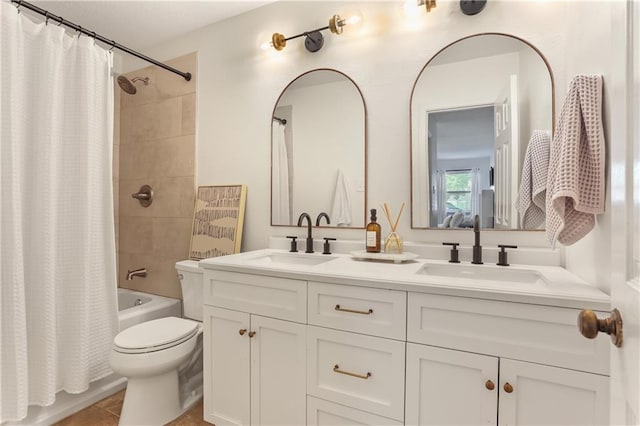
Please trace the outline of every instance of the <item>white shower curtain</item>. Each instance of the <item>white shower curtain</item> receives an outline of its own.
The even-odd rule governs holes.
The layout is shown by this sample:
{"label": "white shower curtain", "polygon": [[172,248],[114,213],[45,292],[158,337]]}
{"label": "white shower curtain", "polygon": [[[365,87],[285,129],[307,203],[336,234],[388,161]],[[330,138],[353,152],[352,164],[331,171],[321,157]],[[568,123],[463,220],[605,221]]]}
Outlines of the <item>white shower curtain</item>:
{"label": "white shower curtain", "polygon": [[58,390],[76,393],[86,390],[90,382],[110,374],[108,357],[113,337],[118,328],[117,317],[113,191],[112,187],[113,85],[111,74],[112,56],[90,38],[67,35],[62,27],[33,23],[8,2],[2,2],[0,50],[0,286],[1,352],[0,375],[0,421],[17,420],[26,417],[28,404],[47,406],[53,403]]}
{"label": "white shower curtain", "polygon": [[285,139],[285,125],[278,122],[274,122],[272,128],[272,220],[273,224],[282,225],[291,225],[290,210],[289,187],[288,157]]}

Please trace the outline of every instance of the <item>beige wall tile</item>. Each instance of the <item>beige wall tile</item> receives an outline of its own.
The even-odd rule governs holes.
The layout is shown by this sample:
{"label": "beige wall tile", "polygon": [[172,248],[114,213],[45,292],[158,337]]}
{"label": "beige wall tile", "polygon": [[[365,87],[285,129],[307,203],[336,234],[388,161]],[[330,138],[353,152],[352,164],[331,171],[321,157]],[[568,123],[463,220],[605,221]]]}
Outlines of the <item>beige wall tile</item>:
{"label": "beige wall tile", "polygon": [[161,98],[167,98],[174,97],[196,92],[197,80],[197,55],[195,52],[165,62],[166,64],[175,68],[183,72],[188,72],[192,74],[191,80],[187,81],[182,77],[177,74],[159,68],[157,72],[158,88],[158,93]]}
{"label": "beige wall tile", "polygon": [[131,114],[132,108],[127,108],[121,107],[119,113],[120,120],[119,131],[119,145],[123,145],[131,143],[133,139],[130,134],[131,126]]}
{"label": "beige wall tile", "polygon": [[[180,283],[177,277],[177,272],[175,269],[175,262],[183,259],[161,257],[151,253],[143,254],[123,256],[120,269],[121,287],[169,297],[178,298],[182,298]],[[145,278],[135,277],[131,280],[125,280],[127,270],[137,269],[145,266],[147,270],[147,275]]]}
{"label": "beige wall tile", "polygon": [[127,111],[130,111],[130,122],[126,124],[130,127],[126,132],[129,138],[128,141],[135,140],[152,140],[180,136],[182,132],[182,98],[171,98],[157,102],[140,105],[134,108],[128,108]]}
{"label": "beige wall tile", "polygon": [[193,176],[195,168],[195,137],[193,135],[167,139],[160,141],[155,141],[155,148],[149,153],[151,162],[150,167],[150,176],[177,177]]}
{"label": "beige wall tile", "polygon": [[195,94],[196,93],[182,96],[182,135],[194,135],[196,130],[196,96]]}
{"label": "beige wall tile", "polygon": [[132,260],[131,260],[134,255],[129,254],[121,252],[118,245],[117,257],[118,259],[117,271],[118,287],[127,288],[125,280],[127,271],[127,268],[131,269],[130,265],[132,264]]}
{"label": "beige wall tile", "polygon": [[190,235],[192,222],[190,219],[168,218],[153,218],[153,252],[161,257],[178,258],[186,259],[188,257],[190,241]]}
{"label": "beige wall tile", "polygon": [[142,179],[154,177],[180,177],[193,176],[195,172],[195,135],[190,135],[147,142],[133,143],[120,146],[120,180]]}
{"label": "beige wall tile", "polygon": [[[120,214],[124,216],[141,217],[172,217],[176,218],[181,217],[181,210],[182,183],[180,178],[143,178],[145,179],[125,180],[121,180],[120,185],[121,192],[120,197],[120,203],[121,205]],[[147,207],[143,207],[137,200],[132,198],[131,195],[139,190],[141,186],[145,184],[151,186],[154,196],[152,204]]]}
{"label": "beige wall tile", "polygon": [[[118,264],[119,286],[165,296],[181,298],[180,284],[176,277],[175,262],[188,258],[195,192],[195,140],[196,78],[197,57],[195,53],[168,62],[173,67],[191,72],[195,76],[189,84],[176,75],[161,69],[150,67],[127,74],[131,78],[135,76],[150,76],[150,86],[138,82],[136,95],[125,94],[118,88],[119,106],[119,147],[114,150],[114,173],[119,177],[114,182],[118,216]],[[148,208],[144,208],[130,196],[144,184],[150,185],[154,191],[154,201]],[[146,278],[135,278],[130,281],[125,280],[127,271],[145,266],[149,272]]]}
{"label": "beige wall tile", "polygon": [[118,145],[114,145],[113,148],[113,152],[112,167],[113,177],[118,178],[120,174],[120,146]]}
{"label": "beige wall tile", "polygon": [[120,179],[123,180],[147,178],[151,176],[151,171],[153,159],[152,158],[155,154],[154,144],[149,143],[133,143],[120,146]]}
{"label": "beige wall tile", "polygon": [[153,237],[152,232],[153,230],[151,221],[146,218],[128,217],[120,217],[120,229],[119,233],[120,243],[120,253],[137,254],[149,253],[153,248]]}
{"label": "beige wall tile", "polygon": [[195,179],[193,175],[188,177],[178,178],[180,185],[181,200],[180,202],[181,208],[180,217],[192,219],[194,214],[196,188],[195,187]]}

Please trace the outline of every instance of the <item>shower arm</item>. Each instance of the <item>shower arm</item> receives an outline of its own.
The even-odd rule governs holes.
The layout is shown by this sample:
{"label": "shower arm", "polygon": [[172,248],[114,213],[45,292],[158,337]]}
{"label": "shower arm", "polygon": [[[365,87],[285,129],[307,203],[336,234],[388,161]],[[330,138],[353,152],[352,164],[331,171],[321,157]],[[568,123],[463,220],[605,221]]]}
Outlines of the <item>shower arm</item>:
{"label": "shower arm", "polygon": [[182,76],[186,81],[190,81],[192,77],[191,73],[182,71],[160,62],[118,43],[94,32],[84,28],[59,16],[53,14],[41,8],[23,0],[10,0],[19,9],[23,7],[45,17],[47,22],[50,19],[59,23],[59,25],[64,25],[78,32],[91,37],[111,47],[110,51],[115,48],[171,72]]}

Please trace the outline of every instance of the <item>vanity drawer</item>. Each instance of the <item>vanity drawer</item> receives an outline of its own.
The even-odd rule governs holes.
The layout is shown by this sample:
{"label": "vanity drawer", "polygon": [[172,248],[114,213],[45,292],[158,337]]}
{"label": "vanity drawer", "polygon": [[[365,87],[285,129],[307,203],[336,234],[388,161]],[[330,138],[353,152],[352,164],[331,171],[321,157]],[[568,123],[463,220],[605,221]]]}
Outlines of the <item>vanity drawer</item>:
{"label": "vanity drawer", "polygon": [[315,327],[308,325],[308,359],[307,394],[403,422],[404,407],[405,342]]}
{"label": "vanity drawer", "polygon": [[307,398],[307,426],[347,426],[360,425],[383,426],[402,426],[404,423],[390,419],[320,399],[309,396]]}
{"label": "vanity drawer", "polygon": [[230,309],[302,323],[306,323],[306,312],[307,282],[302,280],[289,279],[223,271],[205,270],[204,277],[204,304]]}
{"label": "vanity drawer", "polygon": [[308,320],[309,324],[402,340],[406,338],[406,292],[400,291],[351,286],[339,285],[316,282],[308,282]]}
{"label": "vanity drawer", "polygon": [[[576,309],[427,294],[409,292],[408,300],[407,341],[462,350],[591,372],[605,375],[609,375],[609,338],[587,339],[581,336],[577,328],[577,317],[580,311]],[[605,317],[609,314],[598,313]]]}

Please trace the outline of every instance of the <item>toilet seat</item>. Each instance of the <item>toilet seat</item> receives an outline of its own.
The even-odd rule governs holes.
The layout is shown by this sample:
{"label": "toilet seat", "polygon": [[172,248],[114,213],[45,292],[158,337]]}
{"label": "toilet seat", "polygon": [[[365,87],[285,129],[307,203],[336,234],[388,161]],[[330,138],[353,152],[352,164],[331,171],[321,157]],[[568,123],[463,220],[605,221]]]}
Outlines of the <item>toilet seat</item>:
{"label": "toilet seat", "polygon": [[140,354],[164,350],[178,345],[190,339],[198,333],[199,329],[200,323],[186,319],[174,317],[166,317],[138,324],[120,332],[114,339],[114,351],[127,354]]}

